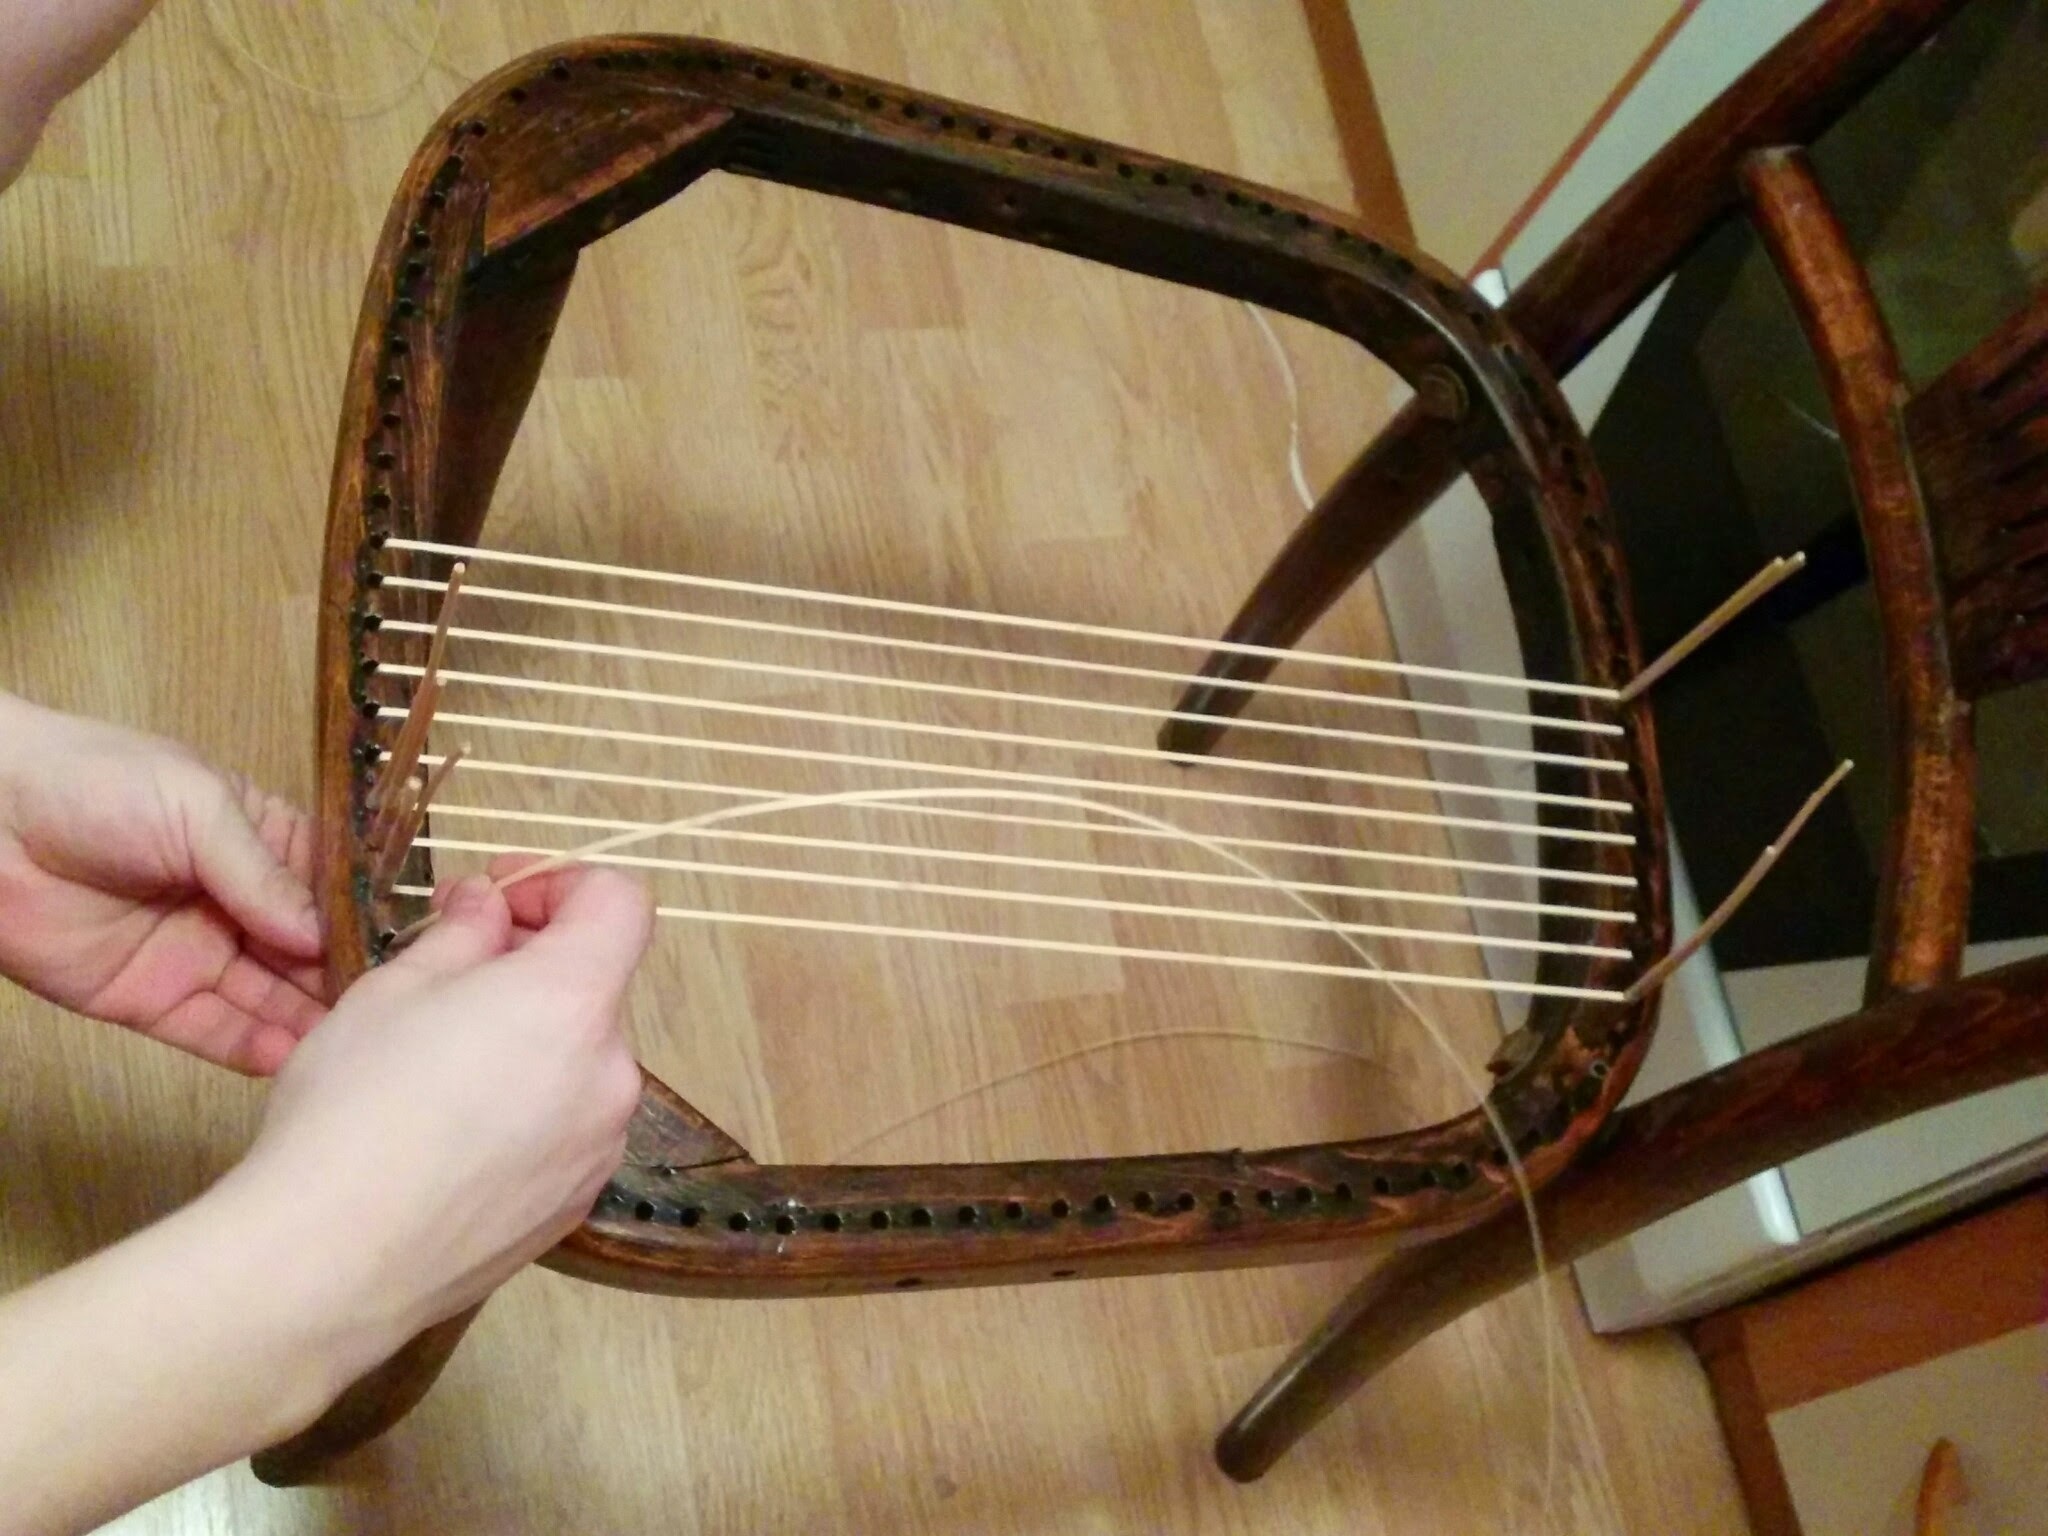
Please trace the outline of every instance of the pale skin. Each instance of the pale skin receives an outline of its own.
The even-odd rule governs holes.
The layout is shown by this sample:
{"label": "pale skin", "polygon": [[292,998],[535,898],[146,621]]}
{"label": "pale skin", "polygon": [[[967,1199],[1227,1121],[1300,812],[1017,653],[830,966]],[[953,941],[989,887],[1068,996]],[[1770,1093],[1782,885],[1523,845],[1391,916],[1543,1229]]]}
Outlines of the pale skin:
{"label": "pale skin", "polygon": [[620,1160],[640,1078],[619,1026],[624,993],[652,930],[646,892],[613,872],[565,869],[500,890],[476,877],[441,894],[442,921],[328,1008],[322,1000],[319,936],[306,883],[310,839],[304,816],[214,773],[177,745],[0,696],[0,970],[48,999],[249,1073],[276,1075],[259,1135],[239,1165],[197,1201],[98,1255],[0,1301],[0,1533],[82,1531],[161,1491],[305,1427],[338,1392],[423,1328],[479,1300],[577,1225]]}
{"label": "pale skin", "polygon": [[[219,856],[189,848],[188,873],[165,874],[156,855],[197,825],[214,846],[262,847],[260,822],[237,818],[241,801],[227,781],[196,776],[179,748],[128,737],[121,753],[134,821],[102,815],[77,823],[0,824],[0,929],[49,891],[40,875],[21,878],[26,844],[79,851],[102,883],[59,889],[94,917],[82,967],[38,966],[28,978],[37,990],[89,1013],[109,967],[121,978],[122,1021],[159,1037],[202,1017],[210,1027],[182,1043],[252,1064],[289,1039],[258,1137],[239,1165],[196,1202],[94,1257],[0,1302],[0,1531],[83,1530],[159,1492],[302,1428],[345,1386],[426,1326],[479,1300],[577,1225],[621,1158],[640,1078],[620,1031],[620,1003],[652,926],[645,892],[610,872],[562,871],[499,891],[475,878],[444,894],[441,922],[326,1011],[293,979],[302,962],[260,958],[300,920],[305,889],[272,865],[250,927],[227,913],[244,895],[205,883]],[[10,728],[0,780],[86,765],[22,747]],[[0,701],[0,729],[9,728],[24,706]],[[79,845],[74,837],[118,832],[122,842]],[[269,980],[234,984],[238,968]]]}
{"label": "pale skin", "polygon": [[[567,869],[499,889],[476,877],[439,894],[440,922],[337,1000],[326,997],[323,941],[309,886],[312,840],[307,818],[164,740],[47,710],[0,691],[0,973],[55,1003],[273,1083],[259,1135],[238,1165],[197,1200],[83,1262],[0,1299],[0,1536],[78,1532],[308,1425],[339,1392],[428,1325],[468,1308],[575,1228],[620,1160],[641,1081],[620,1029],[624,994],[650,936],[653,912],[643,888],[613,872]],[[0,189],[21,171],[52,108],[101,64],[149,8],[146,0],[0,0]]]}
{"label": "pale skin", "polygon": [[10,184],[25,166],[53,109],[104,64],[155,4],[155,0],[0,0],[0,101],[0,190]]}

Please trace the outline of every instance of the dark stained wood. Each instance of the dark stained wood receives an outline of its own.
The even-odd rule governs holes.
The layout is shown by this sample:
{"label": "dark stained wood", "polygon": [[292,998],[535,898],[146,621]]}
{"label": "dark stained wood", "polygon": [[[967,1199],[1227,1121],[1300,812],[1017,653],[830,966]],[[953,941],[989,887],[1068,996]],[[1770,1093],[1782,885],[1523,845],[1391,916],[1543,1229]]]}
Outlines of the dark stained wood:
{"label": "dark stained wood", "polygon": [[[1551,375],[1565,377],[1738,203],[1737,171],[1744,157],[1758,149],[1810,143],[1938,28],[1964,0],[1831,0],[1765,56],[1647,163],[1514,291],[1503,313]],[[1412,405],[1391,422],[1311,511],[1223,633],[1231,643],[1290,645],[1322,612],[1302,605],[1332,599],[1452,484],[1461,469],[1454,440]],[[1247,696],[1197,681],[1174,707],[1183,712],[1234,714]],[[1201,676],[1257,681],[1271,673],[1273,659],[1240,655],[1210,657]],[[1177,723],[1165,740],[1181,751],[1202,751],[1220,733],[1204,726]]]}
{"label": "dark stained wood", "polygon": [[[1424,410],[1419,400],[1410,401],[1333,483],[1297,527],[1224,632],[1226,642],[1290,648],[1447,486],[1458,468],[1456,426]],[[1231,683],[1256,684],[1270,675],[1278,659],[1220,650],[1211,654],[1174,706],[1175,716],[1162,725],[1157,738],[1162,750],[1186,754],[1210,751],[1250,695]]]}
{"label": "dark stained wood", "polygon": [[[489,483],[512,431],[513,408],[459,377],[475,357],[505,362],[507,392],[524,391],[573,252],[715,167],[785,181],[1022,238],[1287,310],[1353,336],[1448,405],[1461,451],[1496,509],[1526,651],[1545,674],[1614,684],[1638,664],[1622,576],[1597,477],[1556,392],[1484,305],[1438,269],[1376,245],[1329,211],[1196,169],[801,63],[684,39],[591,39],[501,70],[453,107],[405,177],[368,295],[357,369],[377,375],[372,412],[343,444],[330,539],[330,582],[352,594],[328,613],[382,613],[390,599],[368,586],[376,534],[446,527],[440,488]],[[1280,1256],[1458,1226],[1513,1200],[1488,1125],[1477,1109],[1443,1125],[1371,1141],[1104,1163],[1080,1160],[986,1168],[765,1168],[738,1156],[635,1155],[559,1263],[622,1284],[689,1293],[794,1294],[1051,1277],[1056,1269],[1155,1270]],[[1495,1102],[1541,1180],[1565,1165],[1619,1099],[1647,1042],[1647,1008],[1542,1000],[1530,1015],[1537,1050],[1496,1086]],[[1638,916],[1646,954],[1665,944],[1660,792],[1644,714],[1629,713],[1627,814],[1606,812],[1588,823],[1636,832],[1637,846],[1570,844],[1587,868],[1637,874],[1641,886],[1605,897]],[[369,954],[409,914],[362,901],[355,800],[324,815],[329,913]],[[407,685],[373,672],[386,643],[354,624],[322,679],[330,699],[400,702]],[[359,798],[367,776],[349,762],[376,739],[363,728],[322,745],[323,770]],[[1638,962],[1563,958],[1543,981],[1623,987]],[[1611,779],[1546,768],[1545,789],[1614,794]]]}
{"label": "dark stained wood", "polygon": [[[1566,1264],[1743,1178],[1899,1117],[2048,1072],[2048,959],[2035,959],[1866,1009],[1665,1092],[1612,1118],[1597,1155],[1582,1158],[1536,1197],[1550,1264]],[[1512,1212],[1427,1246],[1397,1255],[1364,1280],[1251,1400],[1219,1438],[1216,1455],[1225,1472],[1242,1481],[1258,1477],[1325,1415],[1410,1345],[1474,1307],[1528,1280],[1532,1265],[1526,1224]]]}
{"label": "dark stained wood", "polygon": [[1567,374],[1739,204],[1738,169],[1757,150],[1811,144],[1962,7],[1964,0],[1831,0],[1791,33],[1694,119],[1594,213],[1513,293],[1506,311],[1510,322],[1559,376]]}
{"label": "dark stained wood", "polygon": [[[350,1385],[310,1427],[251,1458],[251,1469],[259,1479],[274,1486],[294,1486],[323,1479],[343,1457],[396,1424],[426,1395],[480,1309],[481,1303],[424,1331],[369,1375]],[[627,1162],[634,1166],[693,1167],[746,1158],[745,1149],[656,1079],[646,1076],[642,1100],[628,1129]],[[522,404],[530,380],[521,392]]]}
{"label": "dark stained wood", "polygon": [[2043,292],[1908,403],[1907,421],[1927,500],[1935,515],[1937,541],[1948,598],[1957,687],[1967,698],[2048,675],[2048,292]]}
{"label": "dark stained wood", "polygon": [[746,1149],[658,1079],[643,1072],[643,1095],[628,1129],[626,1162],[629,1166],[683,1170],[746,1159]]}
{"label": "dark stained wood", "polygon": [[[474,87],[427,140],[403,182],[374,267],[343,414],[321,618],[322,895],[336,931],[336,985],[375,962],[382,932],[404,914],[365,901],[356,828],[372,731],[360,709],[404,694],[376,669],[376,534],[476,527],[496,474],[578,249],[715,168],[761,176],[1002,234],[1279,308],[1351,336],[1403,374],[1419,396],[1297,535],[1247,607],[1267,636],[1294,637],[1456,470],[1467,468],[1490,505],[1525,660],[1534,674],[1617,684],[1640,662],[1600,480],[1546,366],[1569,367],[1732,203],[1745,154],[1820,131],[1954,6],[1836,0],[1664,152],[1516,297],[1540,357],[1440,268],[1375,243],[1342,215],[1201,170],[792,61],[677,38],[596,39],[516,64]],[[1498,1149],[1478,1113],[1394,1138],[1256,1152],[996,1165],[837,1168],[765,1167],[651,1078],[629,1158],[588,1222],[548,1262],[604,1283],[681,1293],[769,1297],[1277,1262],[1369,1243],[1393,1255],[1228,1431],[1218,1450],[1233,1475],[1253,1475],[1387,1358],[1525,1272],[1524,1233]],[[2048,979],[2039,963],[1897,999],[1610,1118],[1648,1043],[1649,1010],[1538,1003],[1526,1026],[1532,1047],[1493,1094],[1540,1194],[1552,1259],[1560,1263],[1764,1166],[1893,1116],[2048,1068]],[[1604,867],[1635,873],[1647,948],[1628,965],[1550,963],[1542,978],[1610,986],[1667,945],[1660,786],[1646,712],[1626,714],[1635,858],[1576,844]],[[393,1422],[425,1389],[454,1343],[437,1330],[352,1393],[271,1468],[304,1471]],[[1902,919],[1887,986],[1920,985],[1942,971],[1946,930]],[[1901,508],[1898,400],[1884,397],[1885,428],[1859,429],[1860,472]],[[1866,423],[1889,352],[1864,344],[1843,374],[1844,395]],[[1902,856],[1901,906],[1939,904]],[[1823,332],[1854,313],[1831,299],[1814,311]],[[1822,226],[1793,209],[1783,249]],[[1576,776],[1545,769],[1542,788],[1584,793]],[[479,365],[503,374],[498,391],[471,380]]]}
{"label": "dark stained wood", "polygon": [[458,545],[476,545],[502,468],[535,385],[575,271],[573,256],[553,270],[522,274],[520,280],[503,284],[484,301],[465,305],[456,320],[449,351],[442,439],[450,448],[440,456],[430,507],[435,520],[427,536]]}
{"label": "dark stained wood", "polygon": [[[1975,769],[1968,696],[2048,671],[2048,311],[2039,301],[1908,407],[1896,357],[1865,280],[1798,149],[1930,33],[1956,6],[1836,2],[1817,14],[1668,145],[1514,295],[1508,314],[1548,364],[1567,370],[1744,194],[1816,352],[1842,434],[1883,621],[1894,797],[1867,995],[1874,1009],[1668,1093],[1611,1121],[1599,1146],[1538,1196],[1551,1260],[1565,1262],[1764,1167],[1900,1114],[2044,1070],[2048,973],[2039,962],[1965,985],[1953,983],[1967,934]],[[1527,1263],[1522,1225],[1503,1213],[1443,1241],[1396,1255],[1365,1281],[1253,1399],[1219,1441],[1218,1458],[1233,1476],[1251,1478],[1407,1345],[1514,1283]],[[1431,425],[1413,406],[1369,447],[1361,463],[1402,463],[1413,477],[1392,497],[1369,502],[1341,480],[1264,576],[1229,633],[1232,639],[1291,644],[1316,598],[1339,589],[1344,560],[1381,549],[1449,480],[1448,462],[1414,451]],[[1182,707],[1223,715],[1243,698],[1206,680],[1191,687]],[[1189,751],[1213,743],[1221,723],[1178,724],[1172,738]],[[1210,662],[1209,676],[1260,678],[1264,662]],[[1923,504],[1914,452],[1923,451],[1933,490]]]}
{"label": "dark stained wood", "polygon": [[[358,829],[382,728],[374,709],[407,693],[377,669],[376,617],[404,605],[374,583],[377,570],[433,564],[380,552],[382,535],[473,538],[581,247],[719,167],[1016,237],[1300,314],[1368,346],[1437,404],[1451,441],[1492,504],[1530,665],[1545,674],[1617,686],[1640,662],[1603,492],[1561,396],[1487,306],[1432,263],[1378,246],[1343,215],[1202,170],[795,61],[681,38],[591,40],[518,62],[467,92],[429,136],[400,185],[372,271],[344,399],[322,603],[321,894],[335,932],[333,985],[347,987],[406,913],[367,899]],[[690,1294],[810,1294],[1278,1262],[1370,1239],[1397,1244],[1480,1220],[1514,1198],[1480,1110],[1400,1137],[1267,1151],[956,1167],[764,1167],[651,1078],[629,1159],[582,1230],[550,1258],[557,1268],[624,1286]],[[1648,1042],[1652,1007],[1542,999],[1530,1014],[1528,1059],[1501,1077],[1492,1097],[1538,1183],[1564,1168],[1618,1103]],[[1636,847],[1570,844],[1585,867],[1634,874],[1637,889],[1605,896],[1635,917],[1643,953],[1623,961],[1547,955],[1543,981],[1617,989],[1668,939],[1661,788],[1647,714],[1629,711],[1625,813],[1596,813],[1582,824],[1635,831]],[[398,1416],[454,1346],[436,1330],[266,1465],[277,1475],[303,1475]],[[1546,766],[1541,786],[1563,793],[1616,795],[1616,781]]]}
{"label": "dark stained wood", "polygon": [[[428,564],[380,550],[381,536],[466,532],[478,524],[579,249],[715,168],[783,181],[1017,238],[1290,312],[1354,338],[1418,386],[1491,505],[1525,653],[1540,674],[1615,687],[1640,664],[1616,542],[1583,440],[1550,379],[1486,305],[1435,264],[1380,246],[1345,216],[1235,179],[804,63],[681,38],[591,39],[510,65],[468,91],[427,138],[402,181],[373,266],[344,401],[321,606],[320,895],[335,933],[331,981],[338,991],[362,972],[409,910],[369,899],[359,827],[379,734],[374,707],[405,698],[374,620],[404,605],[376,585],[377,571]],[[591,1219],[549,1262],[612,1284],[687,1294],[796,1295],[1279,1262],[1370,1240],[1400,1245],[1483,1219],[1515,1201],[1489,1124],[1480,1111],[1397,1137],[1257,1152],[979,1166],[815,1168],[759,1166],[667,1088],[649,1079],[640,1135]],[[1526,1057],[1495,1084],[1493,1102],[1538,1183],[1563,1170],[1620,1101],[1648,1043],[1653,1006],[1544,998],[1529,1010]],[[1626,776],[1544,765],[1538,785],[1563,794],[1620,796],[1626,810],[1579,814],[1575,825],[1634,832],[1635,845],[1572,843],[1567,858],[1638,881],[1588,898],[1631,913],[1642,952],[1625,960],[1547,955],[1540,981],[1618,990],[1669,941],[1662,796],[1647,712],[1624,711]],[[437,1332],[367,1383],[301,1439],[325,1458],[396,1419],[447,1355]],[[311,1453],[268,1462],[278,1472],[314,1465]]]}
{"label": "dark stained wood", "polygon": [[[329,918],[329,984],[335,996],[375,961],[376,933],[358,917],[333,922],[336,913],[355,912],[363,891],[364,861],[358,848],[368,751],[381,739],[362,713],[361,644],[371,610],[362,592],[373,528],[472,544],[537,377],[575,266],[574,247],[547,263],[508,267],[495,285],[473,290],[469,269],[486,239],[486,186],[460,176],[461,160],[442,139],[410,165],[379,239],[348,370],[330,496],[319,616],[316,775],[316,891]],[[344,1393],[308,1429],[251,1459],[258,1478],[281,1487],[319,1479],[342,1457],[399,1421],[430,1390],[478,1308],[436,1324]],[[743,1150],[652,1079],[631,1131],[632,1145],[652,1157],[677,1157],[694,1147],[708,1159],[743,1155]],[[727,119],[698,105],[686,122],[700,135]],[[467,139],[460,102],[441,129]],[[414,855],[412,877],[432,879],[424,855]],[[675,156],[678,134],[670,131],[663,141]]]}
{"label": "dark stained wood", "polygon": [[1895,990],[1933,986],[1958,975],[1967,926],[1974,845],[1975,751],[1972,711],[1952,684],[1946,614],[1927,511],[1921,499],[1903,415],[1905,388],[1895,348],[1861,265],[1801,150],[1768,150],[1745,161],[1741,181],[1761,241],[1776,265],[1817,361],[1847,462],[1883,634],[1891,799],[1865,996],[1875,1001]]}

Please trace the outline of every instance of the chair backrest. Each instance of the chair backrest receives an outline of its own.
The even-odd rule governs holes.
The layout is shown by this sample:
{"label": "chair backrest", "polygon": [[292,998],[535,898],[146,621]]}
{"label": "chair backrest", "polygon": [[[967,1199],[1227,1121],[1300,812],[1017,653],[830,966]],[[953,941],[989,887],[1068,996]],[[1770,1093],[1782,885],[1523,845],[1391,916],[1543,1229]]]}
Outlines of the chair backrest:
{"label": "chair backrest", "polygon": [[2043,293],[1912,398],[1905,411],[1906,423],[1932,525],[1944,588],[1957,690],[1971,698],[2048,676],[2048,290]]}
{"label": "chair backrest", "polygon": [[1926,503],[1921,491],[1903,411],[1908,392],[1899,356],[1868,279],[1803,150],[1769,148],[1747,158],[1739,175],[1751,221],[1785,284],[1825,386],[1854,495],[1881,630],[1891,794],[1865,993],[1868,1001],[1956,979],[1966,939],[1974,848],[1976,762],[1972,711],[1956,685],[1946,602]]}

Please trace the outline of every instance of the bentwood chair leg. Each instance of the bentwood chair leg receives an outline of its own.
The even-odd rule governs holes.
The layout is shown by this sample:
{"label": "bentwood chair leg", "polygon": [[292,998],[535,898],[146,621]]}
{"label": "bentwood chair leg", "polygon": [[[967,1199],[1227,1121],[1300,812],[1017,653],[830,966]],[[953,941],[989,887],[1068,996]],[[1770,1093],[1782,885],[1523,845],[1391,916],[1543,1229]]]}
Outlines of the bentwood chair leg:
{"label": "bentwood chair leg", "polygon": [[374,1371],[349,1387],[313,1425],[296,1435],[251,1457],[251,1467],[258,1479],[272,1486],[295,1486],[316,1480],[343,1456],[374,1439],[403,1418],[426,1394],[442,1371],[467,1328],[481,1309],[481,1303],[424,1331]]}
{"label": "bentwood chair leg", "polygon": [[[1666,1091],[1610,1118],[1601,1139],[1536,1196],[1548,1263],[1563,1265],[1757,1172],[1908,1114],[2048,1072],[2048,959],[2034,959],[1918,993],[1900,995]],[[1531,1277],[1529,1229],[1517,1210],[1392,1257],[1360,1284],[1224,1429],[1215,1448],[1221,1469],[1241,1482],[1255,1479],[1362,1384],[1422,1337]]]}
{"label": "bentwood chair leg", "polygon": [[[1228,643],[1285,648],[1295,643],[1453,479],[1460,468],[1457,424],[1414,403],[1404,410],[1343,473],[1300,524],[1258,582],[1223,636]],[[1250,696],[1245,690],[1219,685],[1211,679],[1257,683],[1271,674],[1279,658],[1219,650],[1210,656],[1174,706],[1176,713],[1211,717],[1203,720],[1169,719],[1159,732],[1159,746],[1167,752],[1197,754],[1209,751]]]}
{"label": "bentwood chair leg", "polygon": [[1381,1370],[1415,1344],[1478,1305],[1529,1278],[1532,1273],[1527,1225],[1519,1211],[1511,1211],[1469,1232],[1394,1254],[1360,1282],[1235,1415],[1216,1440],[1215,1457],[1223,1472],[1239,1482],[1250,1482],[1265,1474],[1283,1454]]}

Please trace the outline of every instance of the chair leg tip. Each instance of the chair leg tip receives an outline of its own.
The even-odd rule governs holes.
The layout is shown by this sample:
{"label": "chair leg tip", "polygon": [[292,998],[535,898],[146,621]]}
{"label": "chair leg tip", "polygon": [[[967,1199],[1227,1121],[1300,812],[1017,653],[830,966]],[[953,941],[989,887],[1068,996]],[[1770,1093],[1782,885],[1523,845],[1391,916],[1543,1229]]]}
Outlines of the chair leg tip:
{"label": "chair leg tip", "polygon": [[1240,1484],[1250,1484],[1262,1478],[1272,1465],[1274,1458],[1262,1455],[1242,1437],[1227,1429],[1216,1438],[1213,1449],[1215,1463],[1225,1476]]}
{"label": "chair leg tip", "polygon": [[314,1480],[317,1475],[317,1468],[306,1463],[298,1456],[277,1454],[281,1448],[275,1447],[249,1457],[250,1472],[262,1483],[272,1488],[288,1488],[302,1486]]}
{"label": "chair leg tip", "polygon": [[1208,710],[1201,708],[1190,710],[1184,704],[1180,707],[1184,713],[1165,721],[1156,734],[1156,744],[1163,753],[1178,756],[1203,756],[1208,754],[1220,739],[1226,727],[1226,721],[1213,718],[1195,720],[1185,716],[1194,713],[1208,714]]}

